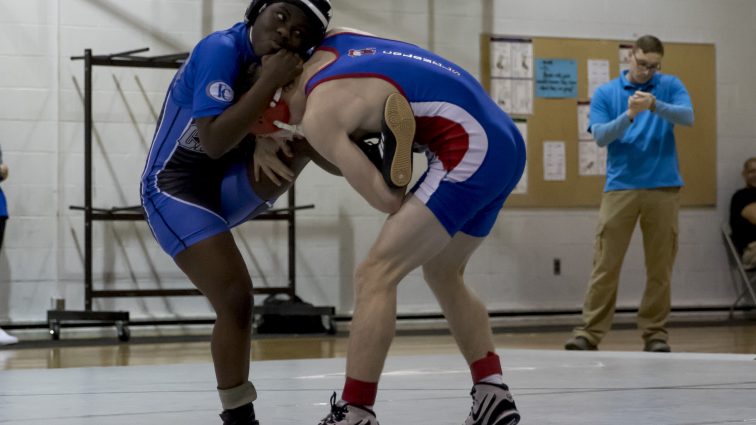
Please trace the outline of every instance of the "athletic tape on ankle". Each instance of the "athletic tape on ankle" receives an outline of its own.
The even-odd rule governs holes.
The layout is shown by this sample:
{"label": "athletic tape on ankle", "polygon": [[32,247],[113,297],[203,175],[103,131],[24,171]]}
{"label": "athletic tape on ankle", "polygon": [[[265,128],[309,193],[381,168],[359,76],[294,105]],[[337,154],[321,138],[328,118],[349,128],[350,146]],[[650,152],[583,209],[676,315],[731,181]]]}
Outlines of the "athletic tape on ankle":
{"label": "athletic tape on ankle", "polygon": [[252,383],[248,381],[248,382],[236,387],[228,389],[218,389],[218,391],[222,406],[224,410],[230,410],[255,401],[257,397],[256,389]]}

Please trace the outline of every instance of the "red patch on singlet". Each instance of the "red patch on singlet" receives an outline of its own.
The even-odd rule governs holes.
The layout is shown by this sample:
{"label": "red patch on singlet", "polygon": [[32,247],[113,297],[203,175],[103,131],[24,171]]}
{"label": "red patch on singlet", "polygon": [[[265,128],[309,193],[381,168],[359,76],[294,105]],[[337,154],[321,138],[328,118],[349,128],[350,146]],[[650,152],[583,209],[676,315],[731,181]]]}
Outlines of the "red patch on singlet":
{"label": "red patch on singlet", "polygon": [[468,150],[469,146],[469,135],[462,126],[458,123],[443,117],[436,116],[434,117],[416,117],[416,130],[415,143],[425,146],[438,157],[446,171],[450,171],[458,165]]}

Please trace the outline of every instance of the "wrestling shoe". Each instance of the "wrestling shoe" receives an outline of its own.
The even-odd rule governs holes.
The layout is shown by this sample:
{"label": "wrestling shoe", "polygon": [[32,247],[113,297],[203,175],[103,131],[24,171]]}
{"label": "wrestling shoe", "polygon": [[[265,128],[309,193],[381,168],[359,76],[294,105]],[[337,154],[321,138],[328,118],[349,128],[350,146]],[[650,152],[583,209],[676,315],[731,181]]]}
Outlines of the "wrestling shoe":
{"label": "wrestling shoe", "polygon": [[219,415],[223,421],[223,425],[259,425],[259,423],[256,419],[253,405],[251,402],[236,408],[228,410],[225,410]]}
{"label": "wrestling shoe", "polygon": [[342,401],[336,402],[336,393],[334,392],[330,399],[331,411],[327,416],[320,421],[318,425],[379,425],[374,412],[367,408],[346,403]]}
{"label": "wrestling shoe", "polygon": [[493,384],[482,382],[474,385],[470,393],[473,399],[473,404],[465,425],[515,425],[519,423],[520,419],[520,415],[517,409],[512,396],[507,386],[503,384]]}
{"label": "wrestling shoe", "polygon": [[357,147],[365,154],[370,161],[381,173],[383,169],[383,157],[381,139],[381,135],[377,133],[375,134],[370,134],[367,136],[354,142]]}
{"label": "wrestling shoe", "polygon": [[412,148],[416,127],[415,119],[410,105],[406,98],[399,93],[393,93],[387,97],[384,107],[384,118],[382,122],[381,140],[383,164],[381,171],[386,182],[393,187],[400,188],[408,185],[412,177]]}

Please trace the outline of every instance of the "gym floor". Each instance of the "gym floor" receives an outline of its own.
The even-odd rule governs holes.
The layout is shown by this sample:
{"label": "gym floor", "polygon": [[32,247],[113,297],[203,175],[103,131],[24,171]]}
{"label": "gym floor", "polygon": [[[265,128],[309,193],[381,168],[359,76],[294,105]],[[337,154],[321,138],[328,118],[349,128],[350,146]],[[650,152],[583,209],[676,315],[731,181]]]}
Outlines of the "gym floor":
{"label": "gym floor", "polygon": [[[597,352],[566,352],[561,347],[570,332],[534,332],[496,333],[496,342],[505,370],[505,377],[523,414],[523,424],[623,424],[687,425],[756,423],[756,322],[746,322],[728,325],[671,327],[670,340],[674,353],[642,353],[638,330],[620,329],[612,331]],[[206,336],[193,341],[168,342],[164,339],[134,337],[130,343],[93,342],[86,346],[51,346],[36,349],[32,343],[0,348],[0,419],[0,424],[24,424],[29,425],[202,424],[217,423],[218,404]],[[469,372],[449,335],[398,335],[388,358],[375,409],[381,424],[462,424],[469,410]],[[342,336],[315,336],[311,337],[258,337],[253,343],[252,376],[260,394],[256,407],[261,424],[315,424],[327,413],[330,394],[342,387],[346,338]]]}

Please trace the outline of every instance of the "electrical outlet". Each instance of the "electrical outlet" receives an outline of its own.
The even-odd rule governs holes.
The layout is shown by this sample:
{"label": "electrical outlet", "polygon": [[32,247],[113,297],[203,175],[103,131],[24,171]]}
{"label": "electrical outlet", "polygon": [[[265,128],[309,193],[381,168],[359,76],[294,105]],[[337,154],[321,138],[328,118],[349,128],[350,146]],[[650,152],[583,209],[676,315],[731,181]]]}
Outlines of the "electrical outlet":
{"label": "electrical outlet", "polygon": [[553,261],[553,274],[556,275],[560,275],[561,273],[561,260],[558,258],[554,258]]}

